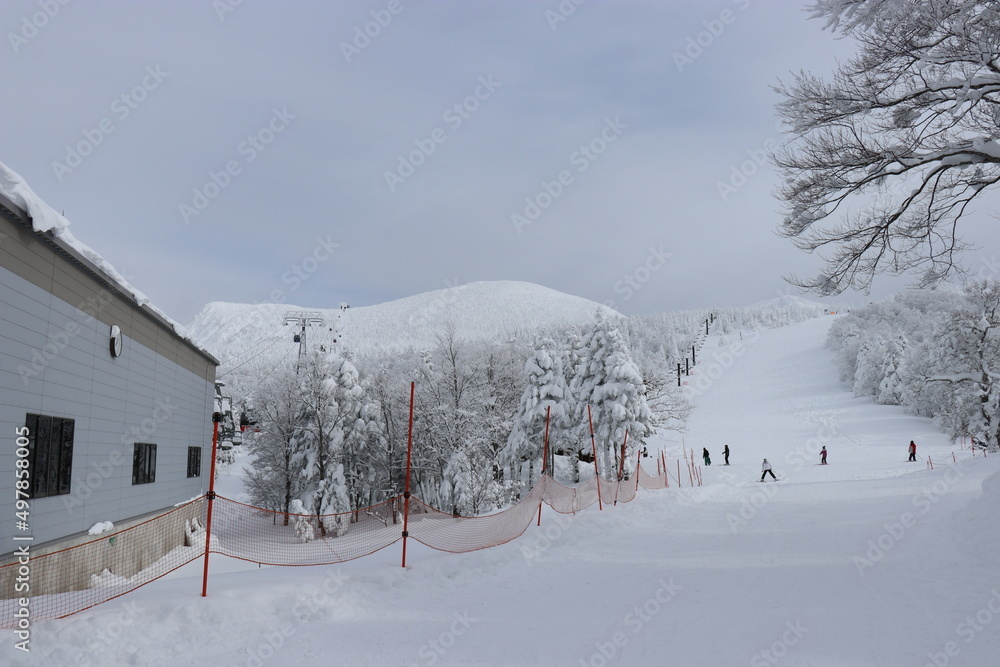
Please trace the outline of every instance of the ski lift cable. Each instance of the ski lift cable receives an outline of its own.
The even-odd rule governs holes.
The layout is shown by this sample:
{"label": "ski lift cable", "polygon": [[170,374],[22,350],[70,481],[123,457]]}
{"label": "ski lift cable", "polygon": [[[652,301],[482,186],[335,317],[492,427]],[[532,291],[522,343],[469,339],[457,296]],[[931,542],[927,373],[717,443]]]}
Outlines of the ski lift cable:
{"label": "ski lift cable", "polygon": [[[257,384],[259,385],[269,378],[278,368],[287,363],[291,352],[290,349],[268,372],[258,379]],[[247,394],[242,395],[244,396],[233,397],[234,402],[240,403],[246,398]]]}
{"label": "ski lift cable", "polygon": [[[219,364],[223,366],[254,350],[260,346],[265,344],[268,342],[267,338],[261,338],[260,340],[241,351],[234,354],[224,361]],[[272,340],[272,345],[275,343]]]}
{"label": "ski lift cable", "polygon": [[260,378],[259,383],[262,383],[268,378],[280,367],[288,361],[287,357],[290,355],[286,354],[284,359],[282,359],[274,366],[262,377]]}
{"label": "ski lift cable", "polygon": [[283,340],[283,338],[276,338],[271,344],[240,364],[229,369],[219,377],[224,376],[228,374],[259,357]]}

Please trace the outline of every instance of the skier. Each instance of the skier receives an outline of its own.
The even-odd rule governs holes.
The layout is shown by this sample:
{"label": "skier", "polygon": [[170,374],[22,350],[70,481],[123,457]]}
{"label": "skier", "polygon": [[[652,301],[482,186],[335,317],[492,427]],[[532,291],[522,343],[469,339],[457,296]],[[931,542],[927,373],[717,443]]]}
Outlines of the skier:
{"label": "skier", "polygon": [[909,457],[908,461],[916,461],[916,447],[915,442],[911,439],[908,449],[909,453]]}
{"label": "skier", "polygon": [[644,446],[642,452],[643,459],[644,458],[648,458],[648,451],[646,446]]}
{"label": "skier", "polygon": [[769,473],[772,477],[772,479],[776,481],[776,477],[773,472],[771,466],[765,457],[762,464],[762,471],[761,482],[765,481],[765,476]]}
{"label": "skier", "polygon": [[825,446],[823,446],[821,450],[821,464],[826,466],[827,462],[827,451]]}
{"label": "skier", "polygon": [[707,467],[711,465],[710,457],[709,453],[707,449],[703,447],[703,455],[704,463]]}
{"label": "skier", "polygon": [[725,460],[724,465],[730,465],[729,462],[729,455],[730,451],[727,443],[724,448],[723,452],[724,458]]}

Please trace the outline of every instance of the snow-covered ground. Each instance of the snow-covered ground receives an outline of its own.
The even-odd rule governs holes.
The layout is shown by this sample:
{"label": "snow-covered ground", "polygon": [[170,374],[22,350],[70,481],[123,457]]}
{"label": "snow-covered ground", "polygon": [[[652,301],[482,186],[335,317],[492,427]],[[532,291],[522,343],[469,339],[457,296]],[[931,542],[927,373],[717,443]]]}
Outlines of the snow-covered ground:
{"label": "snow-covered ground", "polygon": [[[208,598],[200,598],[200,561],[120,599],[69,618],[34,625],[29,655],[16,650],[10,637],[0,651],[0,665],[637,665],[983,666],[996,664],[1000,641],[1000,575],[996,518],[1000,505],[1000,456],[972,459],[925,420],[854,397],[837,380],[832,354],[823,345],[831,317],[752,335],[708,338],[691,384],[697,406],[684,445],[711,450],[713,465],[704,470],[704,487],[641,492],[635,502],[563,518],[548,511],[519,541],[464,556],[435,552],[410,542],[407,569],[400,568],[399,544],[358,561],[331,567],[267,568],[213,556]],[[781,481],[759,484],[761,458],[771,460]],[[652,450],[679,453],[679,437],[654,440]],[[237,476],[228,474],[219,489],[227,496],[238,491]],[[917,441],[919,462],[906,462],[909,440]],[[732,466],[722,466],[721,448],[729,443]],[[822,445],[829,450],[829,466],[817,466]],[[945,466],[953,450],[961,462]]]}

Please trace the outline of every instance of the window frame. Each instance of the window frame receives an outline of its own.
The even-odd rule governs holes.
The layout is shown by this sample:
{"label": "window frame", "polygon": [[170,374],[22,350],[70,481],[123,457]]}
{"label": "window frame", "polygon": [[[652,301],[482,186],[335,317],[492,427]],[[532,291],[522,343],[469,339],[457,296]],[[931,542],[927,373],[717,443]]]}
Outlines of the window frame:
{"label": "window frame", "polygon": [[197,478],[201,477],[202,447],[190,446],[188,447],[187,470],[187,478]]}
{"label": "window frame", "polygon": [[134,442],[133,458],[132,481],[133,486],[145,484],[151,484],[155,483],[156,470],[156,461],[157,445],[154,443],[142,443]]}
{"label": "window frame", "polygon": [[36,499],[71,494],[71,489],[75,432],[75,419],[26,412],[25,425],[28,430],[29,468],[29,494],[32,499]]}

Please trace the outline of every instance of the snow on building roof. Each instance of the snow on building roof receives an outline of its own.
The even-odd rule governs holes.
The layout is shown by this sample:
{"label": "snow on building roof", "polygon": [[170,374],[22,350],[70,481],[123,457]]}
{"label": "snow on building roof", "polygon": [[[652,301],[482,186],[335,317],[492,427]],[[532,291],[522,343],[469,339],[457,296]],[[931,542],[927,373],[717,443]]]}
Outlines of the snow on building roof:
{"label": "snow on building roof", "polygon": [[26,216],[35,232],[45,236],[89,269],[94,271],[118,288],[126,296],[131,298],[137,306],[153,315],[158,320],[216,363],[219,363],[213,356],[193,341],[186,329],[150,303],[147,296],[132,285],[118,270],[91,248],[77,239],[69,230],[70,221],[50,206],[35,193],[21,175],[0,161],[0,193]]}

